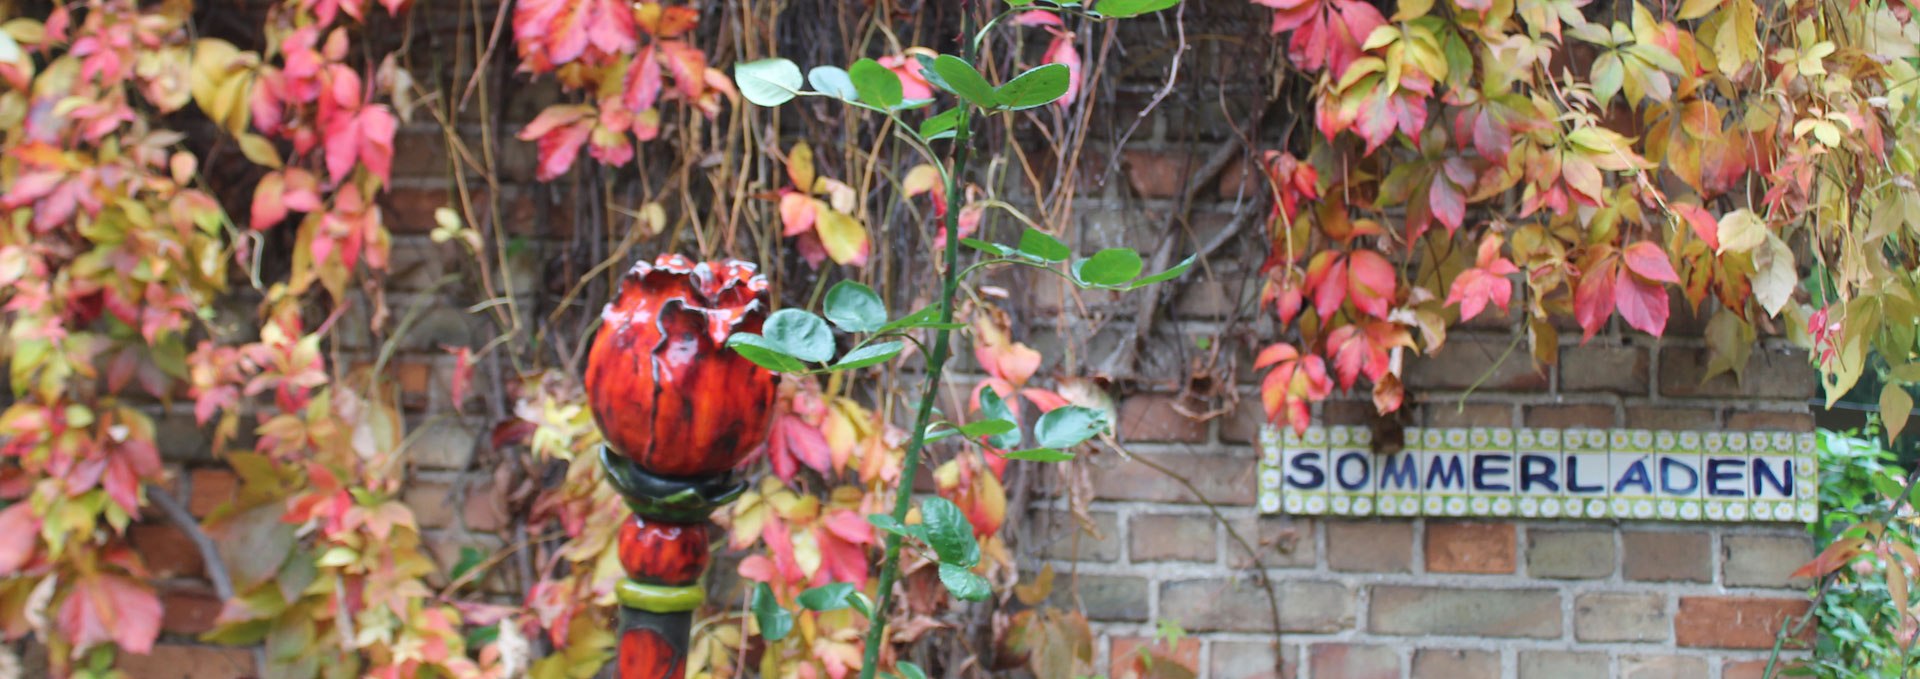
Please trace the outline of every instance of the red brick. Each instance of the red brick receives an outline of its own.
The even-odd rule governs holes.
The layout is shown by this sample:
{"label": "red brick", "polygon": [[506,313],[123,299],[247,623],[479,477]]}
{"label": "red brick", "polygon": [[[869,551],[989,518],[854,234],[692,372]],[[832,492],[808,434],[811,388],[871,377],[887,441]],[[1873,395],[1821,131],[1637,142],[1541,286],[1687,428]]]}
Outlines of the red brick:
{"label": "red brick", "polygon": [[1400,679],[1400,656],[1394,648],[1387,646],[1331,643],[1314,644],[1308,649],[1311,675],[1317,679]]}
{"label": "red brick", "polygon": [[1604,679],[1608,676],[1609,668],[1608,656],[1603,652],[1579,652],[1556,650],[1524,650],[1519,652],[1519,679]]}
{"label": "red brick", "polygon": [[1427,405],[1424,409],[1426,426],[1439,428],[1462,427],[1512,427],[1514,406],[1505,404],[1483,403],[1471,403],[1460,405],[1451,399]]}
{"label": "red brick", "polygon": [[1429,572],[1444,573],[1509,574],[1516,570],[1516,532],[1513,525],[1503,523],[1435,522],[1427,524],[1425,548],[1426,567]]}
{"label": "red brick", "polygon": [[396,360],[394,370],[403,395],[409,399],[425,396],[429,388],[431,380],[432,366],[425,360]]}
{"label": "red brick", "polygon": [[1557,363],[1562,391],[1568,393],[1610,393],[1639,396],[1648,395],[1650,382],[1650,358],[1646,349],[1630,346],[1605,346],[1597,342],[1589,345],[1563,348]]}
{"label": "red brick", "polygon": [[1279,666],[1276,670],[1273,644],[1265,642],[1216,641],[1211,646],[1209,666],[1211,679],[1293,679],[1298,673],[1299,651],[1298,646],[1288,645],[1283,648]]}
{"label": "red brick", "polygon": [[1259,430],[1267,421],[1264,409],[1257,398],[1242,398],[1230,412],[1219,419],[1219,437],[1222,442],[1241,445],[1252,444],[1258,441]]}
{"label": "red brick", "polygon": [[1402,520],[1330,520],[1326,522],[1328,566],[1331,570],[1349,572],[1406,573],[1412,572],[1414,538],[1412,522]]}
{"label": "red brick", "polygon": [[1759,411],[1732,409],[1727,414],[1727,429],[1734,430],[1773,431],[1811,431],[1814,427],[1814,418],[1812,414],[1803,412]]}
{"label": "red brick", "polygon": [[1210,515],[1194,514],[1135,514],[1129,523],[1130,559],[1135,562],[1177,561],[1214,562],[1217,557],[1214,522]]}
{"label": "red brick", "polygon": [[437,226],[433,215],[437,208],[450,206],[454,198],[446,188],[423,188],[397,187],[389,190],[382,194],[385,210],[389,217],[386,222],[389,229],[396,234],[423,234],[431,232]]}
{"label": "red brick", "polygon": [[[1770,649],[1782,624],[1795,625],[1811,606],[1807,600],[1799,598],[1766,598],[1699,596],[1681,597],[1674,624],[1676,644],[1683,647],[1742,649]],[[1810,640],[1814,626],[1808,625],[1801,637]]]}
{"label": "red brick", "polygon": [[191,494],[187,502],[190,513],[197,517],[205,517],[215,509],[237,497],[238,478],[230,470],[215,468],[198,468],[191,471],[190,476]]}
{"label": "red brick", "polygon": [[1455,649],[1423,648],[1415,651],[1410,675],[1412,679],[1500,679],[1502,673],[1500,653],[1490,651]]}
{"label": "red brick", "polygon": [[[1139,456],[1183,476],[1217,505],[1250,505],[1254,502],[1255,488],[1253,476],[1257,467],[1252,459],[1220,454],[1143,454]],[[1091,486],[1101,499],[1164,502],[1197,503],[1198,499],[1166,475],[1137,461],[1119,459],[1112,468],[1095,467]]]}
{"label": "red brick", "polygon": [[1118,516],[1111,512],[1089,512],[1090,526],[1069,512],[1053,511],[1038,519],[1034,545],[1042,558],[1099,562],[1118,562],[1121,558],[1127,535],[1118,528]]}
{"label": "red brick", "polygon": [[1557,589],[1470,589],[1452,586],[1374,585],[1370,592],[1367,628],[1372,633],[1402,636],[1469,636],[1556,639],[1562,636],[1562,597]]}
{"label": "red brick", "polygon": [[1252,566],[1255,557],[1264,568],[1299,568],[1315,566],[1314,522],[1308,519],[1286,516],[1261,515],[1234,519],[1232,524],[1241,539],[1248,540],[1256,554],[1253,558],[1248,555],[1247,550],[1229,536],[1226,540],[1228,562],[1231,568],[1246,568]]}
{"label": "red brick", "polygon": [[1184,153],[1143,150],[1129,150],[1124,153],[1124,171],[1133,190],[1141,196],[1148,198],[1165,198],[1178,196],[1184,191],[1190,177],[1204,160]]}
{"label": "red brick", "polygon": [[1130,637],[1117,637],[1113,639],[1109,659],[1114,679],[1136,679],[1149,676],[1167,676],[1142,672],[1141,653],[1150,653],[1154,656],[1152,662],[1170,661],[1199,675],[1201,640],[1196,637],[1185,637],[1172,649],[1152,638]]}
{"label": "red brick", "polygon": [[463,513],[466,528],[471,531],[484,532],[497,532],[508,526],[510,522],[506,508],[503,504],[504,498],[494,491],[496,487],[492,481],[470,485],[466,491]]}
{"label": "red brick", "polygon": [[1119,431],[1124,441],[1152,441],[1196,443],[1205,441],[1207,428],[1205,423],[1189,417],[1175,409],[1176,397],[1168,394],[1142,394],[1129,397],[1122,402],[1119,413]]}
{"label": "red brick", "polygon": [[1536,369],[1525,348],[1508,353],[1509,340],[1460,338],[1448,340],[1437,356],[1410,357],[1404,379],[1410,392],[1433,391],[1464,391],[1470,389],[1486,392],[1544,392],[1550,384],[1545,370]]}
{"label": "red brick", "polygon": [[1624,576],[1630,580],[1665,582],[1710,582],[1712,578],[1711,537],[1703,532],[1627,531],[1622,533],[1624,553]]}
{"label": "red brick", "polygon": [[140,554],[146,566],[156,578],[189,577],[201,577],[204,569],[203,559],[197,547],[185,533],[171,523],[146,523],[130,526],[128,536],[136,552]]}
{"label": "red brick", "polygon": [[1729,587],[1773,587],[1802,589],[1811,585],[1810,579],[1789,577],[1800,566],[1812,560],[1815,554],[1813,541],[1805,534],[1796,536],[1746,535],[1727,535],[1722,538],[1723,564],[1722,583]]}
{"label": "red brick", "polygon": [[156,645],[150,654],[142,655],[123,653],[118,658],[118,669],[130,679],[246,679],[254,676],[253,654],[248,649],[228,647],[170,645]]}
{"label": "red brick", "polygon": [[199,589],[182,589],[167,589],[161,593],[163,609],[162,628],[166,633],[184,635],[197,635],[212,629],[223,605],[222,601],[210,591]]}
{"label": "red brick", "polygon": [[454,504],[451,499],[452,487],[444,482],[415,480],[408,483],[403,490],[402,500],[413,511],[416,522],[424,529],[436,529],[452,527],[454,514]]}
{"label": "red brick", "polygon": [[1616,426],[1617,420],[1614,406],[1604,404],[1564,404],[1554,405],[1530,406],[1526,408],[1525,419],[1525,426],[1533,428],[1610,428]]}
{"label": "red brick", "polygon": [[1714,410],[1706,408],[1694,408],[1661,405],[1657,406],[1629,406],[1626,411],[1626,427],[1638,429],[1671,430],[1712,430],[1718,428],[1717,414]]}
{"label": "red brick", "polygon": [[[1161,618],[1180,621],[1187,629],[1195,631],[1230,631],[1271,634],[1274,625],[1272,603],[1259,585],[1247,578],[1224,578],[1170,581],[1162,583],[1159,597]],[[1281,632],[1332,633],[1352,628],[1355,620],[1356,592],[1342,583],[1288,579],[1273,582],[1280,605]]]}
{"label": "red brick", "polygon": [[1706,659],[1702,657],[1690,656],[1667,655],[1665,656],[1623,656],[1620,661],[1621,666],[1620,679],[1697,679],[1709,675]]}
{"label": "red brick", "polygon": [[1786,670],[1801,667],[1797,661],[1781,657],[1776,663],[1770,676],[1765,673],[1768,660],[1753,660],[1728,662],[1723,668],[1721,679],[1770,679],[1778,679],[1784,676]]}
{"label": "red brick", "polygon": [[1709,353],[1705,347],[1668,346],[1661,349],[1659,377],[1660,393],[1669,396],[1710,398],[1771,399],[1802,401],[1814,397],[1817,391],[1818,379],[1804,351],[1780,351],[1758,348],[1751,353],[1742,378],[1738,379],[1731,373],[1724,373],[1703,381]]}

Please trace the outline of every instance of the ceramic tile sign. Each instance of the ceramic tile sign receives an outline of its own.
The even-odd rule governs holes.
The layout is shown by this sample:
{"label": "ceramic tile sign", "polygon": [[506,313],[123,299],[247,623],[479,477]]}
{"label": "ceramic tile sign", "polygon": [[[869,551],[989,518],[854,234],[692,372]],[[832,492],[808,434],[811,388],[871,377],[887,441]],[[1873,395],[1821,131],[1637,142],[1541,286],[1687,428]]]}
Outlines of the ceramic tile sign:
{"label": "ceramic tile sign", "polygon": [[1810,432],[1684,432],[1614,429],[1408,428],[1403,450],[1385,455],[1373,452],[1371,433],[1366,427],[1312,427],[1301,431],[1267,426],[1260,436],[1263,448],[1258,469],[1258,506],[1262,512],[1300,515],[1485,517],[1811,523],[1817,516],[1815,439]]}

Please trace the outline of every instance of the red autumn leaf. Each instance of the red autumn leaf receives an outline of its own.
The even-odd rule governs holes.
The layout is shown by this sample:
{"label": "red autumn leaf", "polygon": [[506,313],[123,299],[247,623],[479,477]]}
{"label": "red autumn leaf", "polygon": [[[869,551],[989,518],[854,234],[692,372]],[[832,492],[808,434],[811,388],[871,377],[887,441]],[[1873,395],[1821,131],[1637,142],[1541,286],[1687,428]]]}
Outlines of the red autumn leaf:
{"label": "red autumn leaf", "polygon": [[1618,260],[1609,254],[1599,260],[1599,264],[1591,268],[1582,274],[1574,291],[1574,308],[1576,320],[1583,330],[1583,343],[1591,339],[1611,315],[1615,307],[1616,273],[1619,267]]}
{"label": "red autumn leaf", "polygon": [[1679,284],[1679,279],[1666,253],[1656,244],[1650,241],[1640,241],[1627,246],[1622,251],[1622,257],[1627,269],[1643,279],[1653,282]]}
{"label": "red autumn leaf", "polygon": [[975,355],[984,370],[994,377],[1004,380],[1014,387],[1024,386],[1038,368],[1043,358],[1039,352],[1019,342],[1014,342],[1003,346],[975,345]]}
{"label": "red autumn leaf", "polygon": [[1347,253],[1324,251],[1316,255],[1309,265],[1305,288],[1312,297],[1316,313],[1325,320],[1338,310],[1342,302],[1350,300],[1357,311],[1378,318],[1386,318],[1397,287],[1397,276],[1391,263],[1380,253],[1370,250],[1355,250]]}
{"label": "red autumn leaf", "polygon": [[624,84],[623,103],[631,111],[638,112],[653,108],[661,92],[663,85],[661,66],[654,45],[648,45],[640,50],[629,67],[626,80]]}
{"label": "red autumn leaf", "polygon": [[1670,313],[1669,298],[1665,288],[1660,283],[1648,282],[1631,272],[1631,259],[1627,265],[1619,268],[1615,285],[1616,308],[1621,316],[1630,326],[1657,337],[1662,334]]}
{"label": "red autumn leaf", "polygon": [[464,403],[464,399],[471,380],[473,366],[472,361],[473,357],[471,348],[464,346],[443,346],[454,358],[454,368],[449,380],[449,391],[450,399],[456,410]]}
{"label": "red autumn leaf", "polygon": [[527,67],[538,73],[582,58],[590,46],[606,56],[631,52],[637,44],[633,10],[619,0],[528,0],[517,3],[513,20],[515,38]]}
{"label": "red autumn leaf", "polygon": [[1391,366],[1391,349],[1398,347],[1412,347],[1412,339],[1406,328],[1397,324],[1375,320],[1365,320],[1337,328],[1329,334],[1326,344],[1327,354],[1333,361],[1338,383],[1343,390],[1351,389],[1360,374],[1365,374],[1370,381],[1378,382],[1386,375]]}
{"label": "red autumn leaf", "polygon": [[333,182],[343,181],[357,161],[384,182],[389,180],[397,122],[392,113],[385,105],[370,105],[351,112],[342,111],[329,118],[325,132],[326,164]]}
{"label": "red autumn leaf", "polygon": [[580,149],[588,140],[594,125],[591,108],[583,105],[555,105],[544,110],[518,134],[521,141],[538,141],[539,164],[536,176],[540,181],[550,181],[565,173],[574,162]]}
{"label": "red autumn leaf", "polygon": [[17,576],[34,555],[36,540],[43,520],[34,513],[30,502],[18,501],[0,511],[0,576]]}
{"label": "red autumn leaf", "polygon": [[1704,241],[1710,250],[1719,250],[1718,229],[1718,220],[1702,207],[1688,204],[1672,204],[1671,209],[1683,219],[1696,235]]}
{"label": "red autumn leaf", "polygon": [[[1069,77],[1067,90],[1055,103],[1064,107],[1072,103],[1076,98],[1081,86],[1082,74],[1082,60],[1074,46],[1074,34],[1063,31],[1054,31],[1054,36],[1043,56],[1044,63],[1062,64],[1068,68]],[[1050,13],[1040,12],[1050,17],[1056,16]]]}
{"label": "red autumn leaf", "polygon": [[903,98],[907,100],[932,99],[933,95],[931,85],[922,74],[923,66],[913,54],[904,54],[882,56],[876,60],[882,66],[894,72],[901,82],[903,90]]}
{"label": "red autumn leaf", "polygon": [[1311,422],[1310,404],[1324,399],[1331,394],[1333,385],[1327,373],[1324,360],[1318,355],[1303,355],[1292,345],[1281,343],[1267,347],[1256,358],[1255,369],[1269,369],[1261,387],[1262,403],[1269,420],[1276,423],[1287,422],[1298,432],[1304,432]]}
{"label": "red autumn leaf", "polygon": [[1819,553],[1816,557],[1793,572],[1790,578],[1816,578],[1823,577],[1845,566],[1857,557],[1866,552],[1865,547],[1867,540],[1858,536],[1834,541]]}
{"label": "red autumn leaf", "polygon": [[68,636],[77,649],[85,649],[101,643],[114,643],[124,651],[135,654],[149,654],[159,631],[162,610],[158,597],[142,583],[127,577],[97,572],[77,578],[59,610],[58,619],[61,631]]}
{"label": "red autumn leaf", "polygon": [[657,43],[660,53],[665,64],[674,77],[675,84],[679,91],[690,99],[698,97],[705,88],[704,76],[707,69],[706,55],[698,49],[682,41],[670,40]]}
{"label": "red autumn leaf", "polygon": [[1359,0],[1253,0],[1258,4],[1276,8],[1271,32],[1293,31],[1289,45],[1288,56],[1297,67],[1310,72],[1329,67],[1336,80],[1362,52],[1361,46],[1374,29],[1386,23],[1385,17],[1370,4]]}
{"label": "red autumn leaf", "polygon": [[791,481],[801,465],[825,474],[831,465],[831,447],[824,435],[819,429],[799,417],[789,413],[783,413],[775,417],[766,447],[769,461],[776,475],[784,481]]}
{"label": "red autumn leaf", "polygon": [[1503,313],[1508,312],[1513,286],[1506,276],[1519,272],[1517,268],[1510,260],[1500,256],[1500,248],[1503,242],[1501,237],[1489,234],[1481,242],[1475,267],[1462,272],[1451,285],[1446,305],[1460,304],[1462,322],[1470,320],[1478,315],[1490,303],[1495,304]]}
{"label": "red autumn leaf", "polygon": [[841,509],[826,513],[814,534],[821,553],[822,572],[828,581],[853,583],[857,588],[865,588],[870,572],[865,546],[875,543],[872,526],[861,515],[851,510]]}

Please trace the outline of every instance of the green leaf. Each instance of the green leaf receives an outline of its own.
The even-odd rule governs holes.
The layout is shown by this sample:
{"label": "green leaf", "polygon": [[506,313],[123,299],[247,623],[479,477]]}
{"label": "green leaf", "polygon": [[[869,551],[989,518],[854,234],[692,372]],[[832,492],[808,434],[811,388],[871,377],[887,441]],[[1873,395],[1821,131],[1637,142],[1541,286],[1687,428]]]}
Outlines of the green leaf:
{"label": "green leaf", "polygon": [[805,373],[810,369],[802,362],[786,354],[762,336],[742,333],[732,335],[728,338],[727,346],[750,361],[769,370],[782,373]]}
{"label": "green leaf", "polygon": [[836,372],[861,368],[881,363],[891,359],[900,353],[903,347],[901,342],[894,341],[871,344],[850,352],[839,361],[832,365],[829,369]]}
{"label": "green leaf", "polygon": [[883,531],[903,537],[910,537],[919,538],[924,534],[924,530],[917,530],[898,521],[888,514],[875,514],[867,515],[867,521],[875,527]]}
{"label": "green leaf", "polygon": [[1040,66],[1029,70],[996,89],[996,97],[1000,106],[1013,110],[1022,110],[1046,105],[1058,100],[1068,91],[1071,81],[1071,71],[1065,64],[1052,63]]}
{"label": "green leaf", "polygon": [[825,317],[844,332],[871,332],[884,326],[887,321],[887,312],[884,302],[870,287],[856,281],[841,281],[830,289],[824,300],[823,310]]}
{"label": "green leaf", "polygon": [[939,75],[941,86],[948,91],[977,106],[984,108],[994,108],[998,102],[996,91],[980,73],[967,61],[951,55],[943,54],[934,59],[933,71]]}
{"label": "green leaf", "polygon": [[1008,419],[988,419],[967,424],[958,428],[960,434],[971,437],[978,436],[995,436],[1016,430],[1018,425]]}
{"label": "green leaf", "polygon": [[1022,232],[1017,251],[1043,261],[1052,263],[1064,261],[1071,257],[1071,250],[1063,243],[1051,235],[1031,227]]}
{"label": "green leaf", "polygon": [[901,105],[903,96],[903,87],[899,78],[895,73],[870,58],[863,58],[853,64],[849,70],[852,85],[858,92],[862,100],[882,108],[891,109]]}
{"label": "green leaf", "polygon": [[1135,281],[1129,285],[1129,289],[1134,289],[1174,279],[1184,274],[1192,265],[1195,261],[1195,256],[1190,256],[1177,264],[1163,271]]}
{"label": "green leaf", "polygon": [[797,309],[789,308],[773,312],[764,323],[761,335],[779,352],[804,361],[819,363],[831,359],[835,350],[835,342],[826,322],[814,314]]}
{"label": "green leaf", "polygon": [[796,602],[802,607],[809,610],[824,612],[844,609],[852,605],[855,592],[853,585],[846,583],[833,583],[805,590],[796,597]]}
{"label": "green leaf", "polygon": [[[979,398],[983,415],[987,418],[1012,422],[1014,418],[1009,408],[992,386],[980,389]],[[1020,434],[1017,428],[988,436],[987,444],[1000,449],[1010,449],[1020,444]]]}
{"label": "green leaf", "polygon": [[750,608],[757,621],[762,638],[770,642],[776,642],[785,638],[791,631],[793,624],[793,616],[790,612],[781,607],[768,584],[763,582],[756,584],[752,597]]}
{"label": "green leaf", "polygon": [[846,70],[831,65],[822,65],[809,70],[807,76],[808,83],[816,91],[848,102],[865,99],[864,95],[858,91],[856,86]]}
{"label": "green leaf", "polygon": [[779,57],[736,64],[734,80],[743,97],[755,105],[766,107],[774,107],[789,101],[799,94],[803,81],[799,68],[791,61]]}
{"label": "green leaf", "polygon": [[920,76],[935,88],[947,91],[952,91],[944,78],[934,69],[935,58],[928,56],[922,52],[914,52],[913,57],[921,66]]}
{"label": "green leaf", "polygon": [[1099,251],[1091,257],[1076,264],[1075,271],[1077,278],[1087,285],[1108,286],[1116,286],[1127,282],[1138,276],[1142,271],[1143,261],[1136,251],[1124,248],[1112,248]]}
{"label": "green leaf", "polygon": [[1170,8],[1178,4],[1181,0],[1101,0],[1096,10],[1101,14],[1108,17],[1121,18],[1129,18]]}
{"label": "green leaf", "polygon": [[972,238],[962,238],[961,243],[971,248],[994,255],[1005,256],[1013,254],[1013,250],[1007,246],[978,239]]}
{"label": "green leaf", "polygon": [[449,580],[459,580],[485,561],[488,554],[477,548],[466,546],[461,548],[459,559],[450,571]]}
{"label": "green leaf", "polygon": [[1035,437],[1038,444],[1045,448],[1065,449],[1079,444],[1106,430],[1108,426],[1102,411],[1080,406],[1063,406],[1043,414],[1035,424]]}
{"label": "green leaf", "polygon": [[950,138],[956,135],[957,127],[962,110],[957,107],[929,117],[919,125],[919,133],[922,138],[928,141]]}
{"label": "green leaf", "polygon": [[1071,453],[1049,448],[1037,448],[1010,452],[1005,455],[1006,459],[1052,463],[1071,461],[1075,458]]}
{"label": "green leaf", "polygon": [[896,667],[899,671],[902,679],[927,679],[927,676],[923,669],[916,664],[908,661],[899,661]]}
{"label": "green leaf", "polygon": [[982,577],[965,568],[949,563],[941,563],[939,567],[939,579],[955,597],[968,601],[985,601],[991,593],[989,583]]}
{"label": "green leaf", "polygon": [[926,531],[925,538],[942,563],[948,563],[970,568],[979,562],[980,554],[971,523],[957,506],[944,498],[935,496],[924,499],[921,504],[922,524]]}

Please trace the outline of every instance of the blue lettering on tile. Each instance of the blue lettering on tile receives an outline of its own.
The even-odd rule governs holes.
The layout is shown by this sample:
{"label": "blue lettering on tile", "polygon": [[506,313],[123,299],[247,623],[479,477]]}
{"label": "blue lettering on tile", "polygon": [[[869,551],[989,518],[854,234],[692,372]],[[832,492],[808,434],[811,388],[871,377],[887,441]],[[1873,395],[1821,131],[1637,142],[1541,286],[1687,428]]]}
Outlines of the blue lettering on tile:
{"label": "blue lettering on tile", "polygon": [[[1371,480],[1370,453],[1355,451],[1348,451],[1338,457],[1334,464],[1334,479],[1343,490],[1350,491],[1355,491],[1365,489]],[[1348,472],[1355,466],[1349,463],[1358,463],[1358,479]]]}
{"label": "blue lettering on tile", "polygon": [[1519,460],[1520,475],[1519,492],[1524,493],[1532,492],[1536,488],[1543,488],[1551,492],[1558,492],[1561,488],[1554,478],[1558,466],[1555,458],[1543,455],[1531,454],[1522,454]]}
{"label": "blue lettering on tile", "polygon": [[[1698,490],[1700,481],[1700,474],[1698,470],[1680,459],[1671,457],[1660,457],[1659,464],[1662,492],[1667,494],[1678,495],[1686,495],[1691,494]],[[1676,480],[1683,475],[1686,479],[1683,486]]]}
{"label": "blue lettering on tile", "polygon": [[[1501,481],[1511,473],[1511,455],[1490,453],[1476,455],[1473,460],[1473,483],[1475,491],[1512,491],[1511,485]],[[1496,477],[1490,481],[1489,477]]]}
{"label": "blue lettering on tile", "polygon": [[1454,488],[1464,490],[1466,486],[1466,479],[1460,455],[1456,454],[1451,454],[1444,457],[1435,457],[1428,471],[1425,486],[1430,491],[1436,488]]}
{"label": "blue lettering on tile", "polygon": [[1631,463],[1624,474],[1622,474],[1613,487],[1613,493],[1619,494],[1624,492],[1628,486],[1640,486],[1644,494],[1652,494],[1654,490],[1650,475],[1646,467],[1646,459],[1642,458]]}
{"label": "blue lettering on tile", "polygon": [[1716,497],[1745,497],[1744,469],[1748,459],[1742,458],[1709,458],[1706,463],[1707,494]]}

